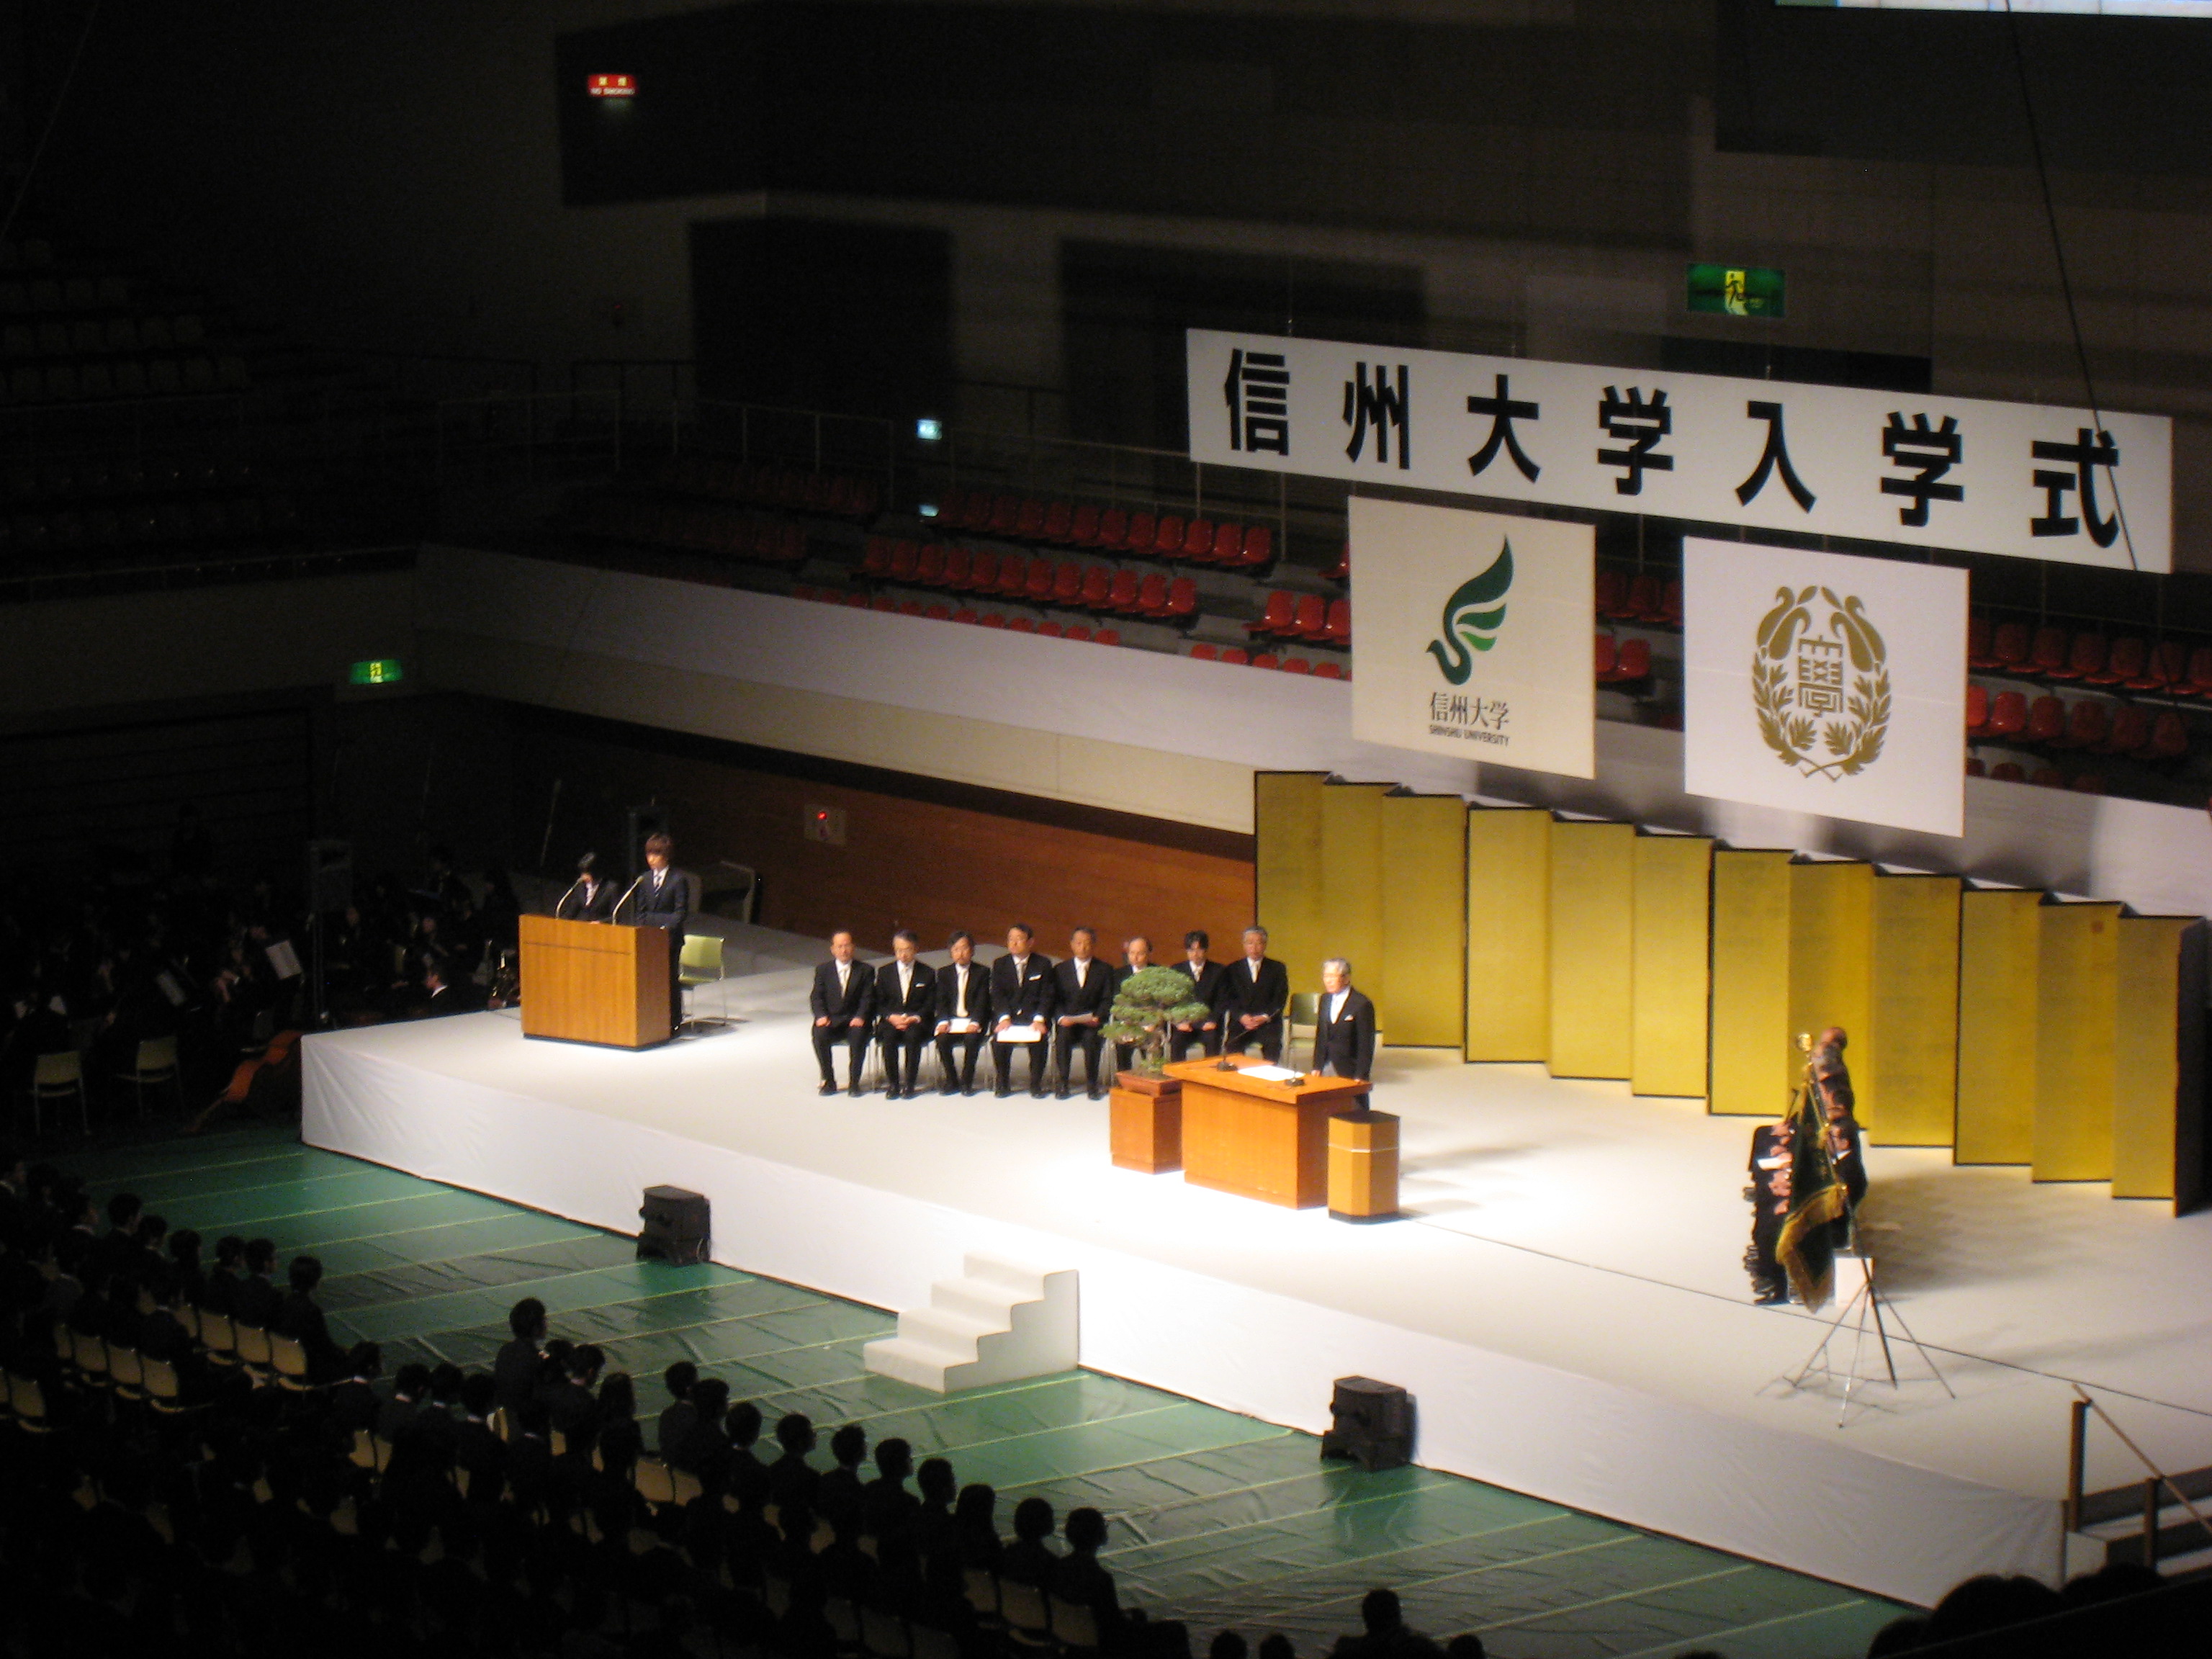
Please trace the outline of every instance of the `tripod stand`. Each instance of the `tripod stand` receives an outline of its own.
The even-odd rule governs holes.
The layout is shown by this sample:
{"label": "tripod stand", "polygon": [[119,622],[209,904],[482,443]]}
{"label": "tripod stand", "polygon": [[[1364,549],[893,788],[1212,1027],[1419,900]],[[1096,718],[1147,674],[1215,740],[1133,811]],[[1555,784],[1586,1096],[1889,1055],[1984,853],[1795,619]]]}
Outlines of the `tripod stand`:
{"label": "tripod stand", "polygon": [[[1910,1343],[1946,1395],[1955,1400],[1955,1393],[1903,1317],[1881,1290],[1874,1258],[1853,1255],[1838,1259],[1861,1262],[1865,1269],[1862,1283],[1840,1309],[1816,1348],[1797,1371],[1784,1380],[1794,1391],[1804,1389],[1812,1377],[1831,1382],[1838,1373],[1828,1355],[1848,1322],[1854,1328],[1850,1365],[1843,1371],[1844,1388],[1838,1423],[1838,1429],[1846,1426],[1853,1394],[1861,1386],[1885,1380],[1879,1375],[1861,1376],[1869,1326],[1872,1326],[1887,1382],[1893,1389],[1900,1385],[1887,1325],[1893,1321],[1904,1340]],[[1856,1224],[1854,1220],[1853,1247],[1856,1250]]]}

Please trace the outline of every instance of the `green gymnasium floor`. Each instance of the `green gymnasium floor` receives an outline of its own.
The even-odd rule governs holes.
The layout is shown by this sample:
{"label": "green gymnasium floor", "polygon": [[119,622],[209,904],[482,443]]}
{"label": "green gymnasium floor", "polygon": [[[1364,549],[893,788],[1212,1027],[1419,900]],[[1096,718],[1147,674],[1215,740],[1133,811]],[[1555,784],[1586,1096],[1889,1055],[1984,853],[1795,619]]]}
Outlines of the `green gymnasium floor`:
{"label": "green gymnasium floor", "polygon": [[1107,1513],[1124,1599],[1190,1623],[1200,1653],[1215,1628],[1285,1632],[1309,1659],[1357,1624],[1358,1598],[1376,1583],[1398,1589],[1413,1626],[1440,1638],[1468,1629],[1508,1659],[1616,1659],[1711,1647],[1735,1658],[1856,1656],[1898,1605],[1463,1479],[1412,1468],[1372,1475],[1319,1460],[1313,1437],[1098,1374],[1079,1371],[945,1398],[862,1370],[861,1345],[894,1328],[893,1316],[736,1270],[636,1262],[628,1239],[299,1145],[289,1124],[65,1156],[101,1195],[128,1188],[175,1227],[272,1237],[281,1252],[319,1255],[334,1335],[382,1343],[387,1374],[410,1358],[486,1366],[504,1335],[507,1308],[525,1294],[546,1302],[557,1335],[596,1342],[638,1379],[644,1409],[658,1412],[661,1369],[687,1357],[775,1416],[802,1409],[824,1428],[858,1419],[874,1438],[896,1434],[999,1490],[1003,1516],[1020,1497],[1042,1495],[1060,1512],[1089,1503]]}

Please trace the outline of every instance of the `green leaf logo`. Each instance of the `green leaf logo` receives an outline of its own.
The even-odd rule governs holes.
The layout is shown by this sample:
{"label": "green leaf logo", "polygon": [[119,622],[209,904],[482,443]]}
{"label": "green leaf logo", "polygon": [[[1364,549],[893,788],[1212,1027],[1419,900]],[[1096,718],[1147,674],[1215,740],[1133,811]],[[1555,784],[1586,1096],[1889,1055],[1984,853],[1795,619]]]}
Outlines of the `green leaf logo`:
{"label": "green leaf logo", "polygon": [[1455,686],[1465,684],[1473,671],[1474,653],[1491,650],[1506,615],[1504,597],[1513,580],[1513,560],[1509,540],[1492,564],[1481,573],[1458,586],[1443,606],[1441,627],[1443,638],[1426,646],[1447,682]]}

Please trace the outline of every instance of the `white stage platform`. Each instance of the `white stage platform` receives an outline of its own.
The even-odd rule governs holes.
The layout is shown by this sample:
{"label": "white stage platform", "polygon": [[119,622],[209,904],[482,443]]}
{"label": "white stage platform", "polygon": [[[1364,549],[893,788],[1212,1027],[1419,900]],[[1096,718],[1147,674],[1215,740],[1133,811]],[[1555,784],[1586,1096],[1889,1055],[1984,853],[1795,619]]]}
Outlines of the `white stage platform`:
{"label": "white stage platform", "polygon": [[[804,944],[738,927],[750,974],[705,995],[732,1024],[640,1054],[526,1040],[510,1012],[310,1036],[305,1047],[307,1142],[628,1233],[644,1186],[674,1182],[710,1196],[717,1261],[888,1309],[919,1304],[975,1249],[1081,1273],[1083,1364],[1279,1423],[1322,1429],[1333,1378],[1354,1372],[1405,1384],[1418,1399],[1420,1462],[1905,1601],[1928,1603],[1975,1571],[2057,1574],[2071,1385],[2078,1380],[2169,1470],[2212,1462],[2212,1214],[2172,1219],[2161,1206],[2112,1202],[2100,1186],[2031,1187],[2021,1170],[1953,1169],[1945,1152],[1872,1149],[1871,1235],[1897,1308],[1936,1354],[1956,1401],[1900,1346],[1901,1389],[1864,1388],[1841,1429],[1837,1395],[1783,1387],[1818,1343],[1823,1325],[1802,1313],[1751,1307],[1741,1267],[1747,1120],[1708,1118],[1698,1102],[1633,1100],[1623,1085],[1551,1080],[1536,1066],[1468,1066],[1440,1052],[1386,1054],[1376,1103],[1404,1118],[1407,1222],[1354,1227],[1112,1168],[1103,1103],[817,1097],[805,1011]],[[2141,1478],[2108,1433],[2092,1430],[2092,1486]]]}

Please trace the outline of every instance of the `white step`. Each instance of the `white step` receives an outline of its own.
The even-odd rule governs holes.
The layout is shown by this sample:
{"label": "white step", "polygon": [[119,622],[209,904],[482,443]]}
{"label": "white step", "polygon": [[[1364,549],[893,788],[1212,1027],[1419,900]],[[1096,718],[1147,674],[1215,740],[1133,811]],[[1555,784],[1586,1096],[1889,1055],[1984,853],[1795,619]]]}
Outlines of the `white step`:
{"label": "white step", "polygon": [[863,1351],[866,1369],[937,1391],[1000,1383],[1070,1370],[1077,1364],[1079,1347],[1078,1274],[1073,1270],[1042,1270],[991,1256],[972,1254],[964,1259],[964,1278],[933,1284],[931,1305],[901,1312],[897,1335],[867,1344]]}

